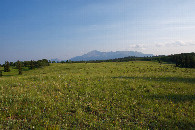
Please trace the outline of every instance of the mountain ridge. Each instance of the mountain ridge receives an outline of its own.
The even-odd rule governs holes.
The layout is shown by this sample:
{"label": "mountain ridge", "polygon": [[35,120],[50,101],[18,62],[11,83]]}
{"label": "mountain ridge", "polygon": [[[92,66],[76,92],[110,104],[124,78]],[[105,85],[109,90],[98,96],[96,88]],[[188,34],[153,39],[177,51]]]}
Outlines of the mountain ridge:
{"label": "mountain ridge", "polygon": [[131,56],[141,57],[148,56],[155,56],[152,54],[145,54],[141,52],[133,51],[118,51],[112,52],[114,51],[106,52],[101,52],[96,50],[92,50],[94,51],[91,51],[81,56],[77,56],[70,59],[72,61],[83,61],[98,60],[106,60],[110,59],[121,58]]}

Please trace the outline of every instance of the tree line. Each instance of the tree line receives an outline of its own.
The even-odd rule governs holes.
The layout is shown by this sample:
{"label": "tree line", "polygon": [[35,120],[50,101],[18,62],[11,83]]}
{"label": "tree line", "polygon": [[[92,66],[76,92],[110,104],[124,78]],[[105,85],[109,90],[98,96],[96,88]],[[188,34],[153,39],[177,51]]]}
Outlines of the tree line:
{"label": "tree line", "polygon": [[[22,68],[25,67],[29,68],[30,69],[40,68],[45,66],[49,66],[49,61],[46,59],[41,59],[43,60],[33,61],[35,60],[27,61],[19,61],[19,60],[16,62],[11,62],[5,61],[5,64],[4,64],[0,66],[4,67],[4,72],[10,72],[10,66],[16,69],[18,69],[18,74],[21,75],[22,75]],[[2,76],[2,70],[0,70],[0,76]]]}
{"label": "tree line", "polygon": [[[175,67],[190,68],[195,68],[195,53],[193,52],[191,53],[185,53],[170,55],[166,56],[164,55],[158,56],[142,57],[138,57],[132,56],[121,58],[112,59],[104,60],[99,60],[81,61],[70,61],[70,60],[58,62],[59,63],[92,63],[109,62],[120,62],[137,61],[157,61],[160,63],[164,62],[173,63],[177,66]],[[22,72],[22,67],[28,67],[29,69],[40,68],[45,66],[49,66],[49,63],[55,63],[55,61],[49,61],[46,59],[41,59],[43,60],[33,61],[35,60],[27,61],[18,61],[14,63],[15,62],[10,62],[6,61],[5,64],[1,65],[0,66],[4,67],[4,72],[10,72],[10,66],[14,67],[19,70],[18,71],[18,72],[21,76]],[[2,76],[2,70],[0,70],[0,76]]]}
{"label": "tree line", "polygon": [[183,54],[179,54],[172,56],[173,62],[175,62],[176,66],[180,67],[189,68],[195,68],[195,53],[181,53]]}
{"label": "tree line", "polygon": [[193,53],[185,53],[170,55],[166,56],[164,55],[158,56],[142,57],[129,56],[129,57],[120,58],[105,60],[98,60],[82,61],[72,61],[72,63],[92,63],[109,62],[120,62],[137,61],[158,61],[159,63],[166,62],[175,64],[177,67],[188,68],[195,68],[195,53],[191,52]]}

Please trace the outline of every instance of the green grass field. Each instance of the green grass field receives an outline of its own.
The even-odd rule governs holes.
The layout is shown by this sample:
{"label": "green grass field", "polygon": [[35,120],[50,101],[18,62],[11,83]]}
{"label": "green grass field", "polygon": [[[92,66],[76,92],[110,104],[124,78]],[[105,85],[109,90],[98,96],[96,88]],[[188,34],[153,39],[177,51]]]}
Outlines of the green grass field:
{"label": "green grass field", "polygon": [[177,68],[170,64],[160,64],[156,62],[147,62],[135,61],[137,62],[105,63],[85,63],[51,64],[50,66],[38,69],[26,71],[23,71],[23,75],[17,75],[18,71],[15,69],[11,69],[11,72],[7,73],[3,72],[4,77],[0,77],[0,128],[7,129],[28,129],[26,128],[35,129],[43,128],[60,129],[74,128],[105,129],[118,129],[122,128],[141,129],[191,129],[195,128],[194,114],[195,86],[195,69],[185,68]]}

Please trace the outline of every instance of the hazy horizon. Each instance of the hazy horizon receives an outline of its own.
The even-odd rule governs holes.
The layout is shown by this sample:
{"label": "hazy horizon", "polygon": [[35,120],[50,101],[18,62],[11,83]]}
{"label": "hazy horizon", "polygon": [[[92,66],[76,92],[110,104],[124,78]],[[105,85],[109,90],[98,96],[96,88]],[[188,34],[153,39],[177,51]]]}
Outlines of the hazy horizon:
{"label": "hazy horizon", "polygon": [[195,0],[147,0],[92,0],[56,0],[58,1],[50,0],[0,0],[0,63],[2,64],[6,60],[10,61],[23,60],[55,59],[56,58],[66,60],[76,56],[82,55],[93,50],[108,52],[109,51],[137,51],[147,54],[164,55],[195,52],[195,14]]}

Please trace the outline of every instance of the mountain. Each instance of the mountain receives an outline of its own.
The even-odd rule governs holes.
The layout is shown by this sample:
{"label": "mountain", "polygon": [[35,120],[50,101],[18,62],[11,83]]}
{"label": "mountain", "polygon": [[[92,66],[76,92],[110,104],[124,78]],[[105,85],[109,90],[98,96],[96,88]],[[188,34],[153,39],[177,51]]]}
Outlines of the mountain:
{"label": "mountain", "polygon": [[88,52],[88,53],[81,56],[77,56],[70,59],[72,61],[82,61],[97,60],[105,60],[110,59],[121,58],[131,56],[141,57],[148,56],[153,56],[153,54],[143,54],[142,52],[132,51],[121,51],[111,52],[113,51],[109,52],[102,52],[95,50],[94,51]]}

